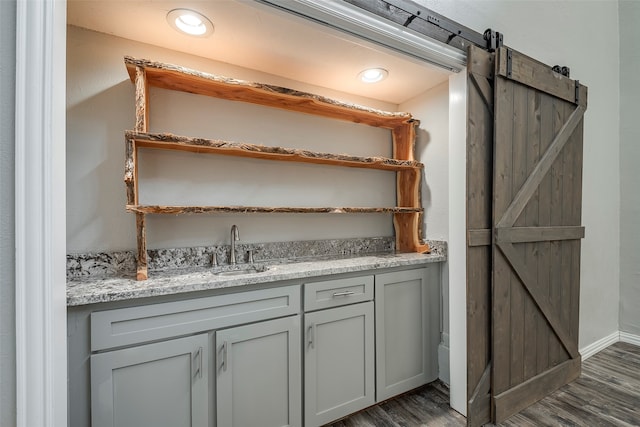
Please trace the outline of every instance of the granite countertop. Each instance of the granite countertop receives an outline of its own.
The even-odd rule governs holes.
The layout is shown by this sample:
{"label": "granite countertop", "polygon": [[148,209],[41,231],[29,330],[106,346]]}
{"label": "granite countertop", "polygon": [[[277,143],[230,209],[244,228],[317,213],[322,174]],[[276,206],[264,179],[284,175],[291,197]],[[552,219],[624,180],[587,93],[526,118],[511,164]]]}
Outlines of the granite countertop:
{"label": "granite countertop", "polygon": [[256,265],[264,265],[269,269],[259,273],[250,273],[237,276],[217,276],[211,267],[193,267],[151,272],[147,281],[136,281],[133,275],[123,275],[115,277],[81,277],[69,278],[67,282],[67,306],[74,306],[184,293],[198,291],[246,286],[288,280],[362,271],[374,269],[421,265],[431,263],[446,261],[446,247],[439,248],[429,254],[405,253],[370,254],[339,259],[323,257],[318,259],[290,262],[283,261]]}

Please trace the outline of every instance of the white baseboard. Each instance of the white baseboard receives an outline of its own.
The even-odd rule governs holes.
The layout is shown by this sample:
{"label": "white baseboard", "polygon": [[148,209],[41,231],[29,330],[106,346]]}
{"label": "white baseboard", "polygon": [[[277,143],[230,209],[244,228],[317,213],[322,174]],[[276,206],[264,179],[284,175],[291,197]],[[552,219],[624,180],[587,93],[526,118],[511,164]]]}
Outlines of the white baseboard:
{"label": "white baseboard", "polygon": [[580,349],[580,353],[583,361],[594,355],[600,351],[613,344],[621,340],[621,332],[617,331],[595,342]]}
{"label": "white baseboard", "polygon": [[640,346],[640,335],[637,335],[625,332],[621,332],[619,333],[620,337],[619,341]]}
{"label": "white baseboard", "polygon": [[442,340],[438,347],[438,376],[441,381],[446,384],[450,386],[450,360],[449,339],[449,335],[446,333],[442,333]]}

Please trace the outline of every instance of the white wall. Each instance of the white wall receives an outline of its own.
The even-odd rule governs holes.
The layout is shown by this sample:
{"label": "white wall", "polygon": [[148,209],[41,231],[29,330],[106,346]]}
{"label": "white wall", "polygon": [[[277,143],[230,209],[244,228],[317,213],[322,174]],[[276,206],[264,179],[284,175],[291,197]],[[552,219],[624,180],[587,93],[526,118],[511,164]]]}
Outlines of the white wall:
{"label": "white wall", "polygon": [[618,112],[619,98],[618,6],[616,1],[504,1],[488,0],[479,2],[471,0],[444,1],[436,0],[417,0],[423,5],[479,32],[491,28],[503,33],[505,44],[550,65],[561,64],[571,67],[571,77],[579,80],[589,87],[589,105],[585,118],[584,141],[583,200],[583,224],[586,228],[586,238],[582,241],[580,339],[581,348],[611,334],[618,330],[620,267],[620,195],[617,190],[620,186],[620,139]]}
{"label": "white wall", "polygon": [[399,105],[400,111],[408,111],[416,118],[420,120],[420,125],[417,131],[416,146],[416,159],[424,163],[425,167],[424,179],[422,185],[422,201],[425,212],[425,235],[428,239],[437,240],[447,240],[448,232],[448,166],[446,161],[448,157],[449,123],[449,82],[445,82]]}
{"label": "white wall", "polygon": [[[424,231],[426,239],[449,241],[449,165],[447,161],[449,154],[449,83],[445,82],[399,105],[399,110],[411,112],[414,117],[420,120],[416,141],[416,159],[425,164],[425,171],[422,186],[422,203],[425,210],[424,221]],[[441,267],[441,322],[442,342],[439,349],[439,376],[446,384],[450,383],[449,364],[449,263],[444,263]]]}
{"label": "white wall", "polygon": [[[449,165],[447,161],[449,154],[449,83],[445,82],[399,105],[400,110],[410,112],[416,118],[420,120],[420,125],[417,131],[416,146],[416,159],[422,162],[425,166],[422,187],[422,203],[425,210],[424,219],[424,234],[426,239],[449,241]],[[449,334],[448,289],[448,265],[444,263],[442,270],[442,333]]]}
{"label": "white wall", "polygon": [[0,397],[0,426],[11,426],[16,424],[16,400],[15,317],[15,266],[14,179],[15,102],[16,14],[16,0],[0,1]]}
{"label": "white wall", "polygon": [[620,31],[620,160],[621,184],[620,192],[621,202],[620,249],[621,276],[620,303],[620,327],[621,331],[640,336],[640,168],[640,128],[637,121],[640,116],[640,86],[637,79],[640,74],[640,26],[640,2],[625,0],[619,3]]}
{"label": "white wall", "polygon": [[[207,72],[294,88],[394,112],[398,106],[316,87],[270,75],[74,27],[68,28],[67,110],[67,241],[69,253],[135,248],[134,215],[125,212],[125,187],[122,179],[124,163],[124,129],[132,129],[134,121],[134,89],[125,70],[123,56],[128,55],[177,64]],[[168,151],[146,150],[141,153],[141,202],[152,204],[195,204],[291,206],[395,206],[395,176],[392,172],[211,156]],[[391,155],[391,136],[388,130],[189,94],[151,89],[151,131],[162,132],[359,155]],[[270,215],[151,216],[148,229],[148,248],[219,244],[227,243],[230,226],[238,223],[243,241],[256,242],[393,235],[391,215]]]}

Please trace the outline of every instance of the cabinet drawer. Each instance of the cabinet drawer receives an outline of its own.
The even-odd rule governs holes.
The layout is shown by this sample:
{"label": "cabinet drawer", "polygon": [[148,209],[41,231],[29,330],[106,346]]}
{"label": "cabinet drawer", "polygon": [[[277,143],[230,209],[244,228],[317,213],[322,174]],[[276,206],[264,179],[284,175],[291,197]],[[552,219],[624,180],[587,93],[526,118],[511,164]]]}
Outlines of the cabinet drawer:
{"label": "cabinet drawer", "polygon": [[95,351],[173,337],[295,314],[300,312],[300,286],[288,286],[279,288],[260,290],[188,300],[96,312],[91,313],[91,351]]}
{"label": "cabinet drawer", "polygon": [[360,302],[372,300],[373,298],[374,281],[373,276],[365,276],[360,277],[340,279],[304,284],[304,310],[307,311],[339,306]]}

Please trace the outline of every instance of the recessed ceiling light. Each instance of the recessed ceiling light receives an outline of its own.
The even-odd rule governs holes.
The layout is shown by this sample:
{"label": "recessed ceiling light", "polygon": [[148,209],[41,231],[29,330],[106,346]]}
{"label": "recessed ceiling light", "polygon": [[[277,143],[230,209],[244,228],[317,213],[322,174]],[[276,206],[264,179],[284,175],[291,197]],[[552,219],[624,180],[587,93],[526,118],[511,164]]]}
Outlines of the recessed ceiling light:
{"label": "recessed ceiling light", "polygon": [[186,9],[173,9],[167,15],[167,21],[173,28],[182,33],[198,37],[209,37],[213,32],[214,28],[212,23],[208,18],[201,14],[192,10]]}
{"label": "recessed ceiling light", "polygon": [[375,83],[384,80],[388,75],[388,70],[381,68],[370,68],[362,71],[358,74],[358,78],[365,83]]}

